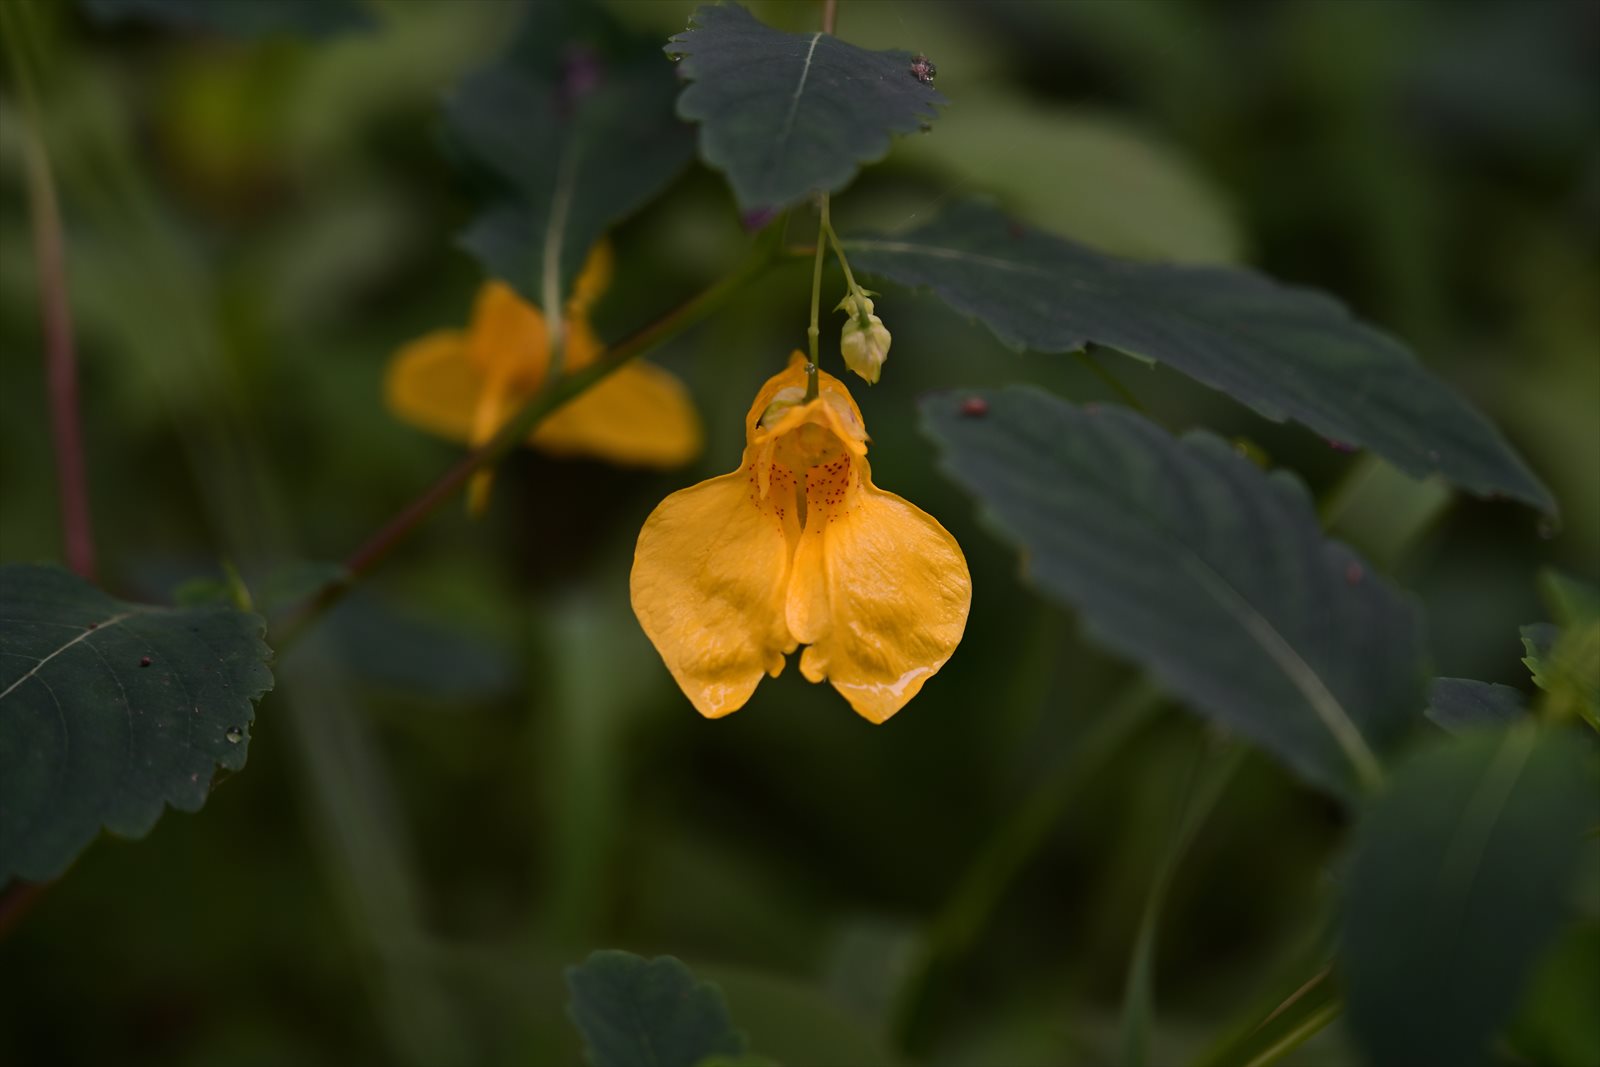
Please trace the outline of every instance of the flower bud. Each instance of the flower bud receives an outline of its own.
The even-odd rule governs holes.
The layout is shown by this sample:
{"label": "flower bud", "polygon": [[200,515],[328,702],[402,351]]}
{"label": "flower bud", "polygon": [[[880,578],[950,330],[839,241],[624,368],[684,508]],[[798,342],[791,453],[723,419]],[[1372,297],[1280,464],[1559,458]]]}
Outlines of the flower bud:
{"label": "flower bud", "polygon": [[853,292],[846,295],[836,310],[844,310],[849,316],[842,329],[840,344],[843,357],[849,368],[872,385],[878,381],[892,341],[891,335],[878,316],[873,313],[874,302],[862,292]]}

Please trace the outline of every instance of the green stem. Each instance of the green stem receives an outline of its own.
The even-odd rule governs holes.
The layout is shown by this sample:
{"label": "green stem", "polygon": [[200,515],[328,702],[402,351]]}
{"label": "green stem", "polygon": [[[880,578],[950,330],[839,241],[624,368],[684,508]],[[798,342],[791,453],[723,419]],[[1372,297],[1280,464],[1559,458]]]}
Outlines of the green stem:
{"label": "green stem", "polygon": [[845,276],[848,288],[853,292],[860,292],[861,288],[856,282],[841,243],[826,213],[823,215],[823,228],[829,243],[831,244]]}
{"label": "green stem", "polygon": [[814,259],[809,322],[807,333],[809,356],[805,400],[810,401],[818,396],[819,333],[820,295],[823,265],[827,242],[825,238],[829,230],[829,195],[823,192],[820,201],[820,214],[821,218]]}
{"label": "green stem", "polygon": [[939,980],[970,951],[997,909],[1008,888],[1041,846],[1095,768],[1100,767],[1161,708],[1165,694],[1142,675],[1129,683],[1106,708],[1100,711],[1033,792],[1009,816],[965,870],[933,922],[920,960],[915,964],[897,1005],[896,1024],[903,1039],[915,1036],[925,1004]]}
{"label": "green stem", "polygon": [[769,242],[764,242],[733,272],[652,324],[607,350],[596,362],[547,384],[486,443],[468,454],[406,506],[347,558],[340,576],[324,584],[276,624],[274,646],[280,654],[302,634],[305,629],[336,603],[418,525],[466,484],[475,471],[493,463],[525,441],[529,434],[549,415],[628,362],[675,337],[726,303],[738,290],[769,267],[775,258]]}
{"label": "green stem", "polygon": [[1130,1067],[1143,1067],[1148,1062],[1150,1039],[1154,1023],[1155,948],[1160,919],[1173,879],[1194,838],[1242,762],[1246,749],[1237,743],[1218,759],[1215,753],[1202,752],[1180,795],[1174,829],[1160,860],[1146,898],[1125,981],[1121,1030],[1122,1063]]}

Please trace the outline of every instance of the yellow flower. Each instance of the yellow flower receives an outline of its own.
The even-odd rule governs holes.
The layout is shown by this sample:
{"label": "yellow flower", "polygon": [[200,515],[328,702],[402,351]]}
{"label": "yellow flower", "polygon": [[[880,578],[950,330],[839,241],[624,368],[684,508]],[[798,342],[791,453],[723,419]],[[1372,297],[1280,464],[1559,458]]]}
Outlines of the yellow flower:
{"label": "yellow flower", "polygon": [[828,679],[860,715],[878,724],[895,714],[949,658],[961,639],[971,602],[971,577],[958,543],[939,523],[904,499],[873,486],[866,456],[868,439],[859,410],[841,381],[819,371],[819,396],[805,401],[805,358],[797,351],[786,370],[770,379],[756,397],[745,422],[747,442],[739,469],[670,495],[648,517],[639,536],[631,579],[631,599],[638,619],[682,689],[702,715],[717,718],[745,704],[764,672],[777,676],[798,644],[806,644],[799,670],[812,683]]}
{"label": "yellow flower", "polygon": [[[395,415],[419,428],[475,447],[489,440],[545,383],[549,368],[548,330],[544,315],[500,281],[490,279],[480,288],[468,330],[439,330],[403,346],[390,363],[385,384],[386,404]],[[550,453],[590,456],[623,464],[659,467],[681,466],[699,453],[702,435],[699,420],[685,387],[676,377],[656,366],[636,361],[621,367],[549,415],[531,435],[528,443]],[[605,349],[588,322],[589,310],[609,283],[613,264],[608,245],[596,246],[577,280],[565,312],[564,367],[570,373],[594,362]],[[469,494],[469,507],[477,514],[486,505],[490,473],[485,469],[476,475]]]}

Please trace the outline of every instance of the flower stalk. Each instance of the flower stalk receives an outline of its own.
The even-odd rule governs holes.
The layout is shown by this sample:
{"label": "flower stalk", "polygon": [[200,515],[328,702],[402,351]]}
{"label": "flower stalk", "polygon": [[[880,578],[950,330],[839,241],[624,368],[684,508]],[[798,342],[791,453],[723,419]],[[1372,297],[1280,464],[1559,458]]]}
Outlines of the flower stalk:
{"label": "flower stalk", "polygon": [[820,199],[820,223],[814,258],[809,323],[807,331],[809,362],[806,369],[807,377],[805,397],[807,401],[816,399],[820,393],[817,372],[819,361],[819,341],[820,295],[823,265],[826,247],[826,234],[830,231],[829,216],[829,195],[823,192]]}

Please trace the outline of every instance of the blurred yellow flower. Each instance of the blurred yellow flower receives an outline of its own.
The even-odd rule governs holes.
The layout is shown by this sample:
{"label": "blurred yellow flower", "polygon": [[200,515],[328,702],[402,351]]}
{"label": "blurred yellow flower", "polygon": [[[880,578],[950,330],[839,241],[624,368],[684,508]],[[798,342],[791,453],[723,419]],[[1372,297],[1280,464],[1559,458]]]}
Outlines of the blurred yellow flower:
{"label": "blurred yellow flower", "polygon": [[867,719],[880,724],[896,713],[949,658],[961,639],[971,601],[970,573],[958,543],[937,521],[900,497],[874,487],[866,457],[868,439],[859,410],[842,382],[819,371],[819,396],[805,401],[805,358],[797,351],[785,371],[768,380],[746,417],[747,442],[739,469],[670,495],[648,517],[639,536],[631,579],[631,599],[638,619],[682,689],[702,715],[719,718],[743,706],[765,672],[777,677],[789,652],[806,643],[799,670],[812,683],[826,679]]}
{"label": "blurred yellow flower", "polygon": [[[544,385],[549,369],[548,329],[543,314],[499,280],[489,280],[479,289],[469,329],[434,331],[404,346],[391,361],[384,384],[387,407],[400,418],[426,431],[476,447],[487,441]],[[618,369],[545,418],[527,442],[549,453],[589,456],[622,464],[671,468],[696,457],[703,441],[699,419],[684,385],[666,370],[637,360]],[[608,245],[601,244],[589,255],[565,310],[564,369],[571,373],[596,361],[605,349],[588,322],[589,310],[609,283],[613,265]],[[490,472],[484,469],[476,475],[469,492],[469,508],[476,514],[486,506]]]}

